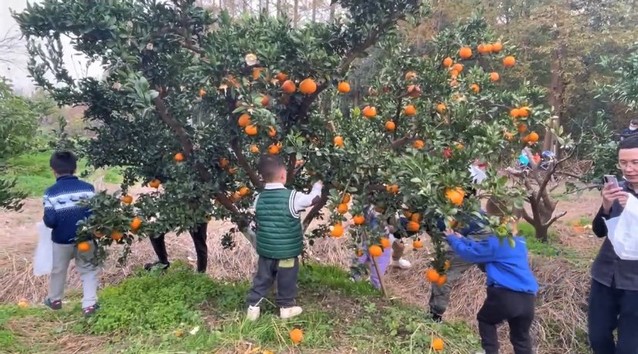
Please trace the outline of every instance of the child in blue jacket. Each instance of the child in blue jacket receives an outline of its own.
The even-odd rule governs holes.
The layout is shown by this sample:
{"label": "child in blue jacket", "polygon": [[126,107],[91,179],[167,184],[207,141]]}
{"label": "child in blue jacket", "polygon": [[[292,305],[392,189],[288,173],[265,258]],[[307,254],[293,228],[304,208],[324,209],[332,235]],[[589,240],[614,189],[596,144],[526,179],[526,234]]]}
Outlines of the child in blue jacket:
{"label": "child in blue jacket", "polygon": [[447,241],[454,252],[460,256],[463,260],[484,265],[487,278],[487,297],[477,316],[482,346],[486,354],[498,354],[499,348],[497,329],[497,325],[505,321],[509,322],[510,332],[510,338],[515,354],[532,354],[532,346],[530,330],[534,317],[535,296],[538,290],[538,285],[529,265],[526,243],[523,237],[514,236],[514,242],[513,246],[506,240],[502,240],[492,234],[482,240],[478,241],[467,238],[458,233],[446,230]]}

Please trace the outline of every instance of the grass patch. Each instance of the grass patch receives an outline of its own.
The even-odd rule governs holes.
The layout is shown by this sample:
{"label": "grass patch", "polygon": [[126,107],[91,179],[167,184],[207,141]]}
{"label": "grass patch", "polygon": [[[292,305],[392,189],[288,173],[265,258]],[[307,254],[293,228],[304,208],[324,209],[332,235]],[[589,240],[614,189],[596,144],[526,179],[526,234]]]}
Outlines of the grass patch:
{"label": "grass patch", "polygon": [[535,230],[533,226],[526,222],[520,222],[518,226],[520,235],[525,237],[527,242],[527,246],[530,253],[537,255],[548,257],[559,257],[571,260],[578,260],[582,258],[573,250],[559,246],[555,244],[558,239],[557,235],[550,231],[548,243],[542,242],[535,237]]}
{"label": "grass patch", "polygon": [[[16,178],[17,182],[17,189],[27,193],[31,196],[41,196],[46,188],[52,185],[56,181],[49,166],[49,161],[51,154],[50,150],[43,152],[34,152],[12,157],[6,161],[6,171],[3,172],[7,178]],[[89,181],[94,181],[100,178],[105,182],[111,184],[118,184],[122,182],[122,177],[119,169],[114,168],[103,170],[93,171],[85,178]],[[80,160],[78,163],[78,177],[88,171],[86,160]]]}
{"label": "grass patch", "polygon": [[[263,302],[261,318],[253,323],[245,320],[245,298],[250,285],[245,282],[225,282],[194,273],[188,265],[176,261],[167,272],[140,272],[117,285],[105,288],[100,294],[101,309],[94,317],[87,320],[81,318],[79,300],[75,299],[61,311],[53,312],[42,307],[23,310],[13,306],[0,307],[0,344],[14,352],[25,353],[48,352],[64,352],[64,336],[77,336],[98,344],[93,348],[93,352],[141,353],[176,352],[214,352],[220,350],[238,352],[262,353],[266,350],[285,353],[292,348],[288,332],[295,327],[304,330],[304,340],[299,349],[303,352],[313,352],[428,353],[433,335],[445,339],[447,352],[470,352],[480,348],[477,336],[463,323],[438,324],[430,321],[422,310],[394,301],[384,299],[366,282],[352,282],[345,271],[335,267],[312,264],[301,267],[299,282],[299,302],[304,308],[304,313],[295,319],[284,321],[278,318],[278,311],[270,301]],[[48,340],[40,339],[46,346],[34,347],[1,324],[9,320],[38,329],[49,323]]]}

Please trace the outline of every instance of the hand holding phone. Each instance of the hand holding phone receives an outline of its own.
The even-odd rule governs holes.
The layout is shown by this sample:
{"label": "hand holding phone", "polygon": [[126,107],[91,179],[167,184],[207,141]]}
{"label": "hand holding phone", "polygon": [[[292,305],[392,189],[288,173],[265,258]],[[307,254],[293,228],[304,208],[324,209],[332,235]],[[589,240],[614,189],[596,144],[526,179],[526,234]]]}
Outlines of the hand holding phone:
{"label": "hand holding phone", "polygon": [[603,210],[605,214],[609,215],[612,206],[615,201],[618,201],[623,207],[626,202],[628,197],[627,192],[623,191],[620,187],[618,181],[616,177],[612,175],[605,175],[604,177],[605,185],[603,189],[602,194],[603,199],[602,204]]}
{"label": "hand holding phone", "polygon": [[604,178],[604,183],[607,185],[611,184],[613,187],[618,188],[619,188],[619,184],[617,179],[616,176],[612,175],[605,175]]}

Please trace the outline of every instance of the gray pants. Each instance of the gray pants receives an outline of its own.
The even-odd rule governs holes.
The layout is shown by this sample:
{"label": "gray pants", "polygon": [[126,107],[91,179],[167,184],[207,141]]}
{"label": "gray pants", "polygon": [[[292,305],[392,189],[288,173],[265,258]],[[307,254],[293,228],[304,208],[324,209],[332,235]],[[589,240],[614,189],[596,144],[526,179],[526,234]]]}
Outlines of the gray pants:
{"label": "gray pants", "polygon": [[276,297],[276,305],[284,308],[294,306],[297,293],[297,282],[299,267],[299,263],[298,256],[292,259],[282,260],[272,259],[260,256],[258,260],[257,272],[253,280],[253,285],[248,295],[247,302],[249,306],[256,306],[262,298],[266,297],[275,280],[277,284]]}
{"label": "gray pants", "polygon": [[82,308],[86,308],[97,303],[97,291],[99,284],[99,269],[90,262],[95,256],[95,246],[91,241],[91,249],[87,252],[78,252],[77,248],[75,244],[61,244],[53,243],[53,256],[52,271],[50,275],[48,299],[52,301],[62,300],[67,278],[67,271],[71,260],[74,259],[76,267],[82,281],[83,289],[83,293]]}
{"label": "gray pants", "polygon": [[446,271],[447,281],[442,287],[432,283],[431,290],[431,294],[429,302],[430,313],[431,312],[442,317],[448,306],[452,287],[456,281],[462,277],[462,275],[474,265],[470,263],[465,262],[452,251],[447,251],[447,258],[450,262],[450,268]]}

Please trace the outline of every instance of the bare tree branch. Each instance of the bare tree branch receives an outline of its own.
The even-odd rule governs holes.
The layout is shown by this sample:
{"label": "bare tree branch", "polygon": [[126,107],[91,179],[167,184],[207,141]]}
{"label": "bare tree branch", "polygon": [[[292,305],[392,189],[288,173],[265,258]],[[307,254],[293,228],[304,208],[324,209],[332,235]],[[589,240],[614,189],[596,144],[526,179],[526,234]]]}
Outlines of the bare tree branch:
{"label": "bare tree branch", "polygon": [[564,211],[558,215],[555,216],[551,218],[548,222],[544,224],[545,227],[549,227],[559,219],[566,215],[567,213],[568,212]]}

